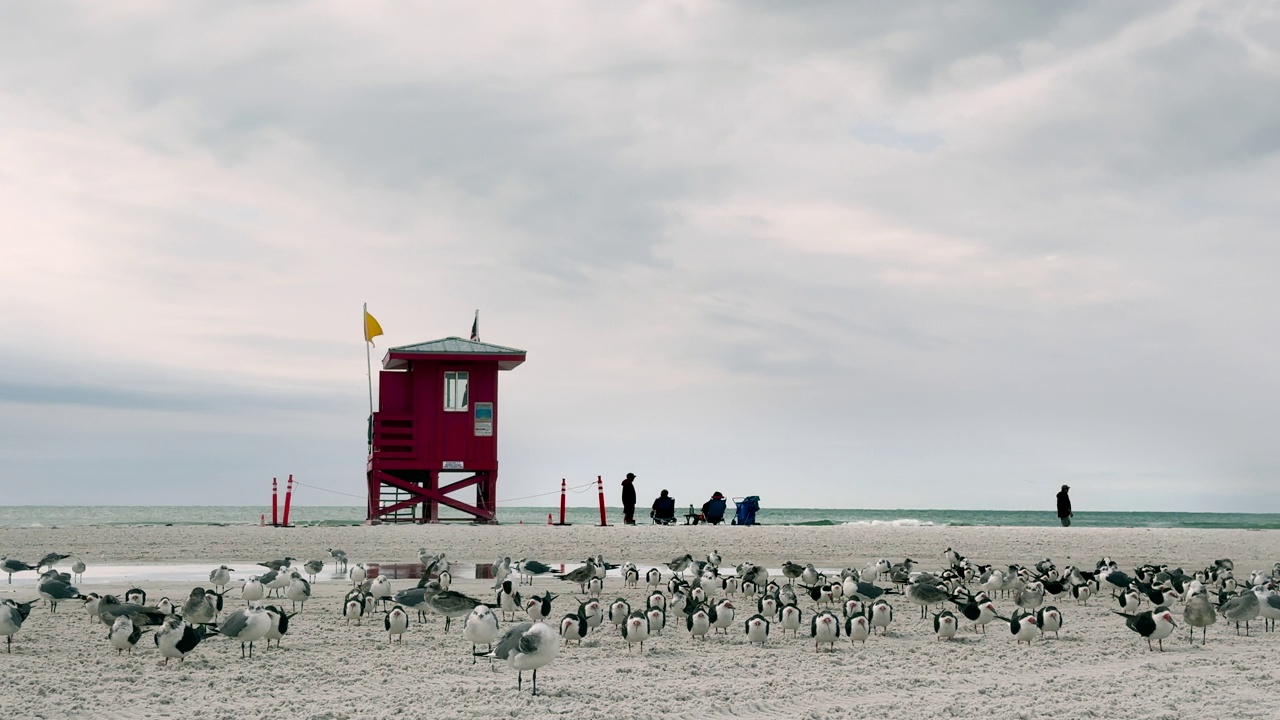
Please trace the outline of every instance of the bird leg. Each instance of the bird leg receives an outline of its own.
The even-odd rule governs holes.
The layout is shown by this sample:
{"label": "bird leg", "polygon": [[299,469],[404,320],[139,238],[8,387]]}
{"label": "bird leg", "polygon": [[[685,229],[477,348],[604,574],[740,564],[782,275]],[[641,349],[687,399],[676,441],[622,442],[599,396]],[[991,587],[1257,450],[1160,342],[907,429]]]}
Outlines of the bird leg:
{"label": "bird leg", "polygon": [[535,696],[537,695],[536,679],[537,675],[537,670],[536,667],[533,671],[533,688],[532,695]]}

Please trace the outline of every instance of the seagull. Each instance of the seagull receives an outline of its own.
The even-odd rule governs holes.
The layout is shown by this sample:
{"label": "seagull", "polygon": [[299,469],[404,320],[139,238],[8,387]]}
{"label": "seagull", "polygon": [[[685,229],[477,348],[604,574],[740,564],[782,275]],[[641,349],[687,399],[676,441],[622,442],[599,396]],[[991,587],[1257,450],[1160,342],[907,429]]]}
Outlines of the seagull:
{"label": "seagull", "polygon": [[98,602],[97,609],[99,618],[104,625],[112,626],[118,617],[127,616],[136,624],[140,626],[150,626],[162,624],[167,616],[156,608],[145,606],[135,603],[120,603],[114,595],[104,595]]}
{"label": "seagull", "polygon": [[789,584],[794,584],[794,581],[804,573],[805,567],[796,563],[789,561],[783,561],[782,568],[783,575],[787,578]]}
{"label": "seagull", "polygon": [[492,645],[501,635],[498,618],[488,606],[482,604],[476,606],[467,616],[464,622],[462,633],[464,639],[472,643],[473,665],[475,661],[476,647],[480,644],[486,644],[492,652]]}
{"label": "seagull", "polygon": [[118,655],[127,649],[131,655],[138,641],[143,633],[142,627],[135,625],[128,615],[121,615],[114,620],[107,637],[112,647],[116,649]]}
{"label": "seagull", "polygon": [[763,647],[768,637],[770,629],[770,622],[763,616],[758,613],[749,617],[745,624],[745,634],[749,645],[757,643]]}
{"label": "seagull", "polygon": [[224,564],[209,572],[209,580],[215,589],[221,588],[225,590],[226,586],[230,583],[231,579],[230,573],[235,571]]}
{"label": "seagull", "polygon": [[1036,619],[1038,627],[1042,633],[1053,632],[1056,639],[1063,624],[1063,620],[1061,612],[1054,606],[1050,605],[1039,609],[1036,613]]}
{"label": "seagull", "polygon": [[481,601],[456,591],[443,590],[425,597],[426,606],[436,613],[445,617],[445,624],[444,631],[448,632],[453,618],[460,618],[466,616],[483,603]]}
{"label": "seagull", "polygon": [[279,571],[290,566],[295,559],[291,557],[286,557],[282,559],[278,559],[257,563],[260,566],[268,568],[270,570]]}
{"label": "seagull", "polygon": [[272,570],[260,577],[259,581],[269,590],[275,591],[276,596],[280,596],[284,590],[289,586],[292,580],[291,573],[283,569],[280,570]]}
{"label": "seagull", "polygon": [[6,598],[0,605],[0,635],[6,636],[6,651],[11,654],[12,637],[19,631],[30,612],[33,603],[20,603]]}
{"label": "seagull", "polygon": [[[373,581],[367,593],[373,597],[375,601],[382,602],[384,609],[387,600],[392,598],[393,594],[392,585],[390,579],[384,575],[378,575]],[[441,590],[447,589],[443,583],[439,583]]]}
{"label": "seagull", "polygon": [[349,579],[353,585],[360,585],[366,579],[367,573],[365,566],[361,563],[357,563],[355,567],[350,570],[349,575]]}
{"label": "seagull", "polygon": [[675,558],[665,565],[677,576],[682,575],[686,569],[688,569],[693,562],[692,554],[687,554],[683,556]]}
{"label": "seagull", "polygon": [[73,579],[78,582],[83,581],[83,575],[86,569],[87,569],[85,563],[79,558],[77,558],[72,566]]}
{"label": "seagull", "polygon": [[1128,614],[1112,611],[1116,614],[1126,618],[1126,626],[1146,639],[1151,651],[1151,641],[1156,640],[1163,652],[1162,640],[1170,635],[1176,627],[1172,617],[1172,613],[1165,606],[1159,606],[1154,609],[1137,614]]}
{"label": "seagull", "polygon": [[718,569],[722,563],[722,557],[718,550],[713,549],[707,556],[707,564]]}
{"label": "seagull", "polygon": [[[535,560],[523,558],[516,563],[517,571],[521,579],[521,584],[527,584],[532,585],[534,577],[546,574],[551,572],[551,567],[545,564]],[[527,583],[524,581],[527,577]]]}
{"label": "seagull", "polygon": [[870,635],[870,626],[869,621],[865,614],[860,610],[858,610],[848,616],[845,623],[845,631],[851,642],[859,642],[865,645],[866,640]]}
{"label": "seagull", "polygon": [[711,621],[709,612],[700,606],[694,606],[692,610],[687,614],[686,621],[686,626],[692,637],[697,638],[705,639],[711,628]]}
{"label": "seagull", "polygon": [[305,601],[310,598],[312,592],[310,583],[302,577],[300,573],[293,571],[290,576],[290,581],[286,591],[286,595],[294,604],[294,609],[298,610],[301,604],[301,610],[305,610]]}
{"label": "seagull", "polygon": [[1257,618],[1260,613],[1260,605],[1257,594],[1251,591],[1245,591],[1227,601],[1219,606],[1218,611],[1226,619],[1236,624],[1237,633],[1239,636],[1239,626],[1241,622],[1245,623],[1246,635],[1249,631],[1249,622]]}
{"label": "seagull", "polygon": [[323,571],[324,565],[324,561],[316,559],[307,561],[304,565],[305,570],[309,576],[310,582],[314,583],[316,581],[316,577]]}
{"label": "seagull", "polygon": [[347,570],[347,555],[345,551],[340,549],[329,548],[327,549],[334,561],[336,571],[341,572]]}
{"label": "seagull", "polygon": [[1015,595],[1015,604],[1026,611],[1033,612],[1043,603],[1045,588],[1041,583],[1035,581],[1026,584],[1024,588]]}
{"label": "seagull", "polygon": [[265,589],[256,576],[248,578],[243,584],[241,591],[241,597],[248,603],[256,602],[262,600],[265,594]]}
{"label": "seagull", "polygon": [[445,553],[443,552],[434,555],[427,553],[426,548],[420,548],[418,557],[424,568],[423,573],[423,577],[429,577],[433,574],[447,569],[448,564],[445,560]]}
{"label": "seagull", "polygon": [[550,663],[558,653],[560,644],[554,630],[542,622],[524,622],[511,627],[503,634],[496,647],[492,652],[480,654],[481,657],[494,657],[503,660],[518,671],[518,690],[522,689],[522,676],[524,670],[533,670],[533,695],[537,694],[536,682],[538,669]]}
{"label": "seagull", "polygon": [[71,557],[71,555],[52,552],[45,555],[36,565],[35,569],[38,571],[40,568],[45,567],[52,569],[54,565],[64,559]]}
{"label": "seagull", "polygon": [[[397,592],[391,600],[402,607],[417,610],[419,622],[426,622],[426,597],[442,590],[436,581],[429,581],[426,585],[408,589]],[[363,607],[363,597],[361,603]]]}
{"label": "seagull", "polygon": [[181,664],[187,655],[208,635],[208,630],[202,626],[194,626],[182,618],[175,616],[169,616],[161,627],[153,636],[154,641],[161,655],[165,658],[164,665],[171,659],[176,658]]}
{"label": "seagull", "polygon": [[934,615],[933,624],[935,634],[939,640],[945,640],[950,641],[955,637],[957,629],[957,620],[954,614],[948,610],[944,610],[939,613]]}
{"label": "seagull", "polygon": [[585,587],[589,580],[596,578],[596,566],[593,560],[588,559],[585,564],[566,574],[558,575],[559,579],[577,584],[579,585],[580,591],[585,593]]}
{"label": "seagull", "polygon": [[264,609],[270,621],[269,629],[265,636],[270,649],[272,639],[276,642],[276,647],[278,648],[283,637],[288,632],[289,620],[298,614],[297,612],[291,613],[286,613],[281,607],[272,605],[273,606],[266,606]]}
{"label": "seagull", "polygon": [[384,628],[388,632],[389,640],[389,644],[393,642],[393,638],[398,636],[402,645],[403,643],[403,634],[407,631],[409,624],[409,617],[401,605],[394,605],[390,612],[387,613],[384,619]]}
{"label": "seagull", "polygon": [[51,613],[56,611],[57,604],[61,600],[79,599],[82,597],[78,589],[63,581],[56,571],[50,569],[38,582],[37,588],[38,594],[49,603]]}
{"label": "seagull", "polygon": [[1184,621],[1190,629],[1190,642],[1194,641],[1194,629],[1198,627],[1202,629],[1202,645],[1206,643],[1207,627],[1215,623],[1217,618],[1216,612],[1208,597],[1207,591],[1202,588],[1199,592],[1193,593],[1188,599],[1184,611]]}
{"label": "seagull", "polygon": [[506,579],[511,573],[511,568],[512,562],[510,556],[505,556],[490,565],[491,573],[495,581],[492,589],[497,589]]}
{"label": "seagull", "polygon": [[642,611],[638,610],[629,614],[621,629],[622,635],[627,642],[628,652],[632,645],[638,642],[642,652],[644,640],[649,639],[650,631],[649,617]]}
{"label": "seagull", "polygon": [[923,620],[927,615],[929,606],[944,603],[950,599],[950,595],[942,589],[936,586],[924,583],[914,583],[907,586],[906,594],[908,600],[921,606],[922,616]]}
{"label": "seagull", "polygon": [[232,612],[218,627],[218,635],[240,641],[240,659],[244,659],[244,650],[246,643],[249,647],[249,657],[253,658],[253,644],[265,637],[271,629],[271,618],[266,611],[256,605],[252,605]]}
{"label": "seagull", "polygon": [[1268,625],[1273,632],[1275,628],[1275,621],[1280,618],[1280,597],[1273,590],[1256,590],[1258,596],[1260,613],[1264,620],[1264,630],[1268,629]]}
{"label": "seagull", "polygon": [[186,622],[197,625],[210,623],[214,621],[217,613],[215,605],[210,600],[203,587],[195,587],[182,605],[182,617]]}

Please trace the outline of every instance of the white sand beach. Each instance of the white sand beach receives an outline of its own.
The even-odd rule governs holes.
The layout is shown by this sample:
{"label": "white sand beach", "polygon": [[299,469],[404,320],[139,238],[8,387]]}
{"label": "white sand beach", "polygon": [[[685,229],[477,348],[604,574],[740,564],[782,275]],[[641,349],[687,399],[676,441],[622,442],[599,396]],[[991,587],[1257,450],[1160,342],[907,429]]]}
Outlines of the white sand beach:
{"label": "white sand beach", "polygon": [[[579,646],[569,645],[539,675],[539,697],[516,691],[516,673],[504,664],[473,663],[457,625],[446,636],[441,619],[411,626],[405,646],[390,645],[379,614],[357,626],[344,624],[338,604],[349,586],[325,569],[304,612],[295,618],[281,649],[258,647],[252,660],[241,660],[238,642],[210,637],[182,664],[165,666],[148,635],[133,656],[118,656],[106,641],[106,629],[74,602],[63,603],[56,614],[40,603],[15,638],[12,654],[0,654],[8,689],[0,695],[0,717],[307,718],[532,718],[871,717],[888,718],[977,717],[1272,718],[1280,687],[1275,668],[1280,634],[1264,632],[1260,619],[1246,638],[1222,620],[1209,629],[1207,646],[1187,643],[1181,603],[1171,605],[1180,628],[1155,653],[1111,611],[1117,604],[1104,594],[1079,607],[1070,598],[1056,603],[1066,618],[1061,635],[1018,647],[1002,622],[990,624],[986,636],[963,628],[954,642],[938,642],[916,606],[897,596],[891,633],[856,646],[842,640],[833,652],[817,652],[806,635],[784,639],[776,627],[765,648],[746,645],[741,622],[755,611],[740,606],[730,634],[695,643],[675,616],[662,634],[633,651],[607,623]],[[1142,562],[1168,563],[1191,572],[1218,558],[1232,557],[1240,577],[1280,561],[1280,532],[1148,529],[920,527],[688,527],[400,526],[278,529],[251,527],[100,527],[0,529],[0,553],[31,562],[51,551],[78,554],[89,565],[81,591],[123,593],[131,583],[94,581],[94,565],[242,562],[283,557],[328,559],[327,547],[344,547],[352,562],[415,562],[419,546],[463,563],[489,563],[501,555],[570,563],[600,552],[609,562],[657,565],[679,555],[719,550],[727,567],[747,560],[777,568],[785,559],[826,568],[861,567],[878,558],[914,558],[924,570],[941,569],[949,545],[978,563],[1031,564],[1044,558],[1089,569],[1106,554],[1127,571]],[[178,601],[202,581],[137,581],[153,601],[165,595]],[[575,610],[574,585],[541,577],[533,590],[558,592],[553,618]],[[602,598],[622,597],[639,607],[647,593],[610,576]],[[29,571],[0,587],[0,596],[28,599],[36,595]],[[453,588],[491,600],[490,580],[455,579]],[[1014,609],[1011,599],[995,599],[1002,615]],[[240,564],[236,580],[261,570]],[[415,580],[398,580],[395,589],[413,587]],[[805,627],[814,604],[804,601]]]}

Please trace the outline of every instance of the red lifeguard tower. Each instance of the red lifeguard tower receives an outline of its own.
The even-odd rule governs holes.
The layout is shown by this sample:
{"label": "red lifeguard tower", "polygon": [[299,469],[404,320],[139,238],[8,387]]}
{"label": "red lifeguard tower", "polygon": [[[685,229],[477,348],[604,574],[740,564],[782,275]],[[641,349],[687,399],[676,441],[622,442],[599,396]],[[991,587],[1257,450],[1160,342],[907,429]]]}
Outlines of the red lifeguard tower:
{"label": "red lifeguard tower", "polygon": [[[441,504],[470,516],[461,519],[482,523],[496,523],[498,371],[511,370],[525,361],[526,351],[454,337],[388,349],[378,379],[379,392],[378,409],[371,418],[367,472],[369,521],[439,523]],[[474,504],[449,496],[474,485]],[[460,475],[460,479],[445,482],[444,477]]]}

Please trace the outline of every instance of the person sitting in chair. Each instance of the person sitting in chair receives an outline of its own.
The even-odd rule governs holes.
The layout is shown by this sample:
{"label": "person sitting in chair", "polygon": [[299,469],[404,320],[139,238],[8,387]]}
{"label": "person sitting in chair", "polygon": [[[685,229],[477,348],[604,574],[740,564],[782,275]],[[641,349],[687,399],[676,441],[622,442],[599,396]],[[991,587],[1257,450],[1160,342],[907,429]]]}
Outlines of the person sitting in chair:
{"label": "person sitting in chair", "polygon": [[653,503],[650,516],[655,524],[673,524],[675,520],[675,499],[669,495],[667,490],[663,489],[660,495]]}
{"label": "person sitting in chair", "polygon": [[702,512],[700,516],[693,521],[695,525],[700,522],[712,524],[720,524],[723,520],[727,505],[723,495],[718,491],[712,494],[711,499],[702,505]]}

